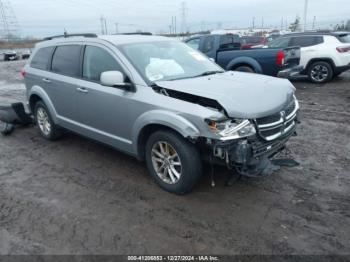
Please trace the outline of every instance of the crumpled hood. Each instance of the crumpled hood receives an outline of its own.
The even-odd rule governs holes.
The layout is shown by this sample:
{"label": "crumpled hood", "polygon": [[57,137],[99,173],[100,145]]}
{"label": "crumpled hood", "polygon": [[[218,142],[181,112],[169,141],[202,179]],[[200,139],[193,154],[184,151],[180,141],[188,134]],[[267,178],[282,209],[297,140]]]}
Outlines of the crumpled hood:
{"label": "crumpled hood", "polygon": [[295,88],[288,80],[256,74],[239,72],[226,72],[208,76],[169,81],[157,81],[156,84],[163,88],[199,96],[216,100],[226,111],[230,117],[239,118],[246,118],[250,119],[264,117],[280,111],[292,100]]}

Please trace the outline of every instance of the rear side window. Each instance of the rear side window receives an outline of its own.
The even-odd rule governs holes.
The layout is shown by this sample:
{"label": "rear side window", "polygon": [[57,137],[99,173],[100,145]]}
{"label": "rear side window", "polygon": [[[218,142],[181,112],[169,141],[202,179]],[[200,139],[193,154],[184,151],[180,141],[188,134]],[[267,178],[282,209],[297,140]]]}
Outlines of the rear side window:
{"label": "rear side window", "polygon": [[214,48],[214,38],[213,36],[209,36],[205,38],[204,43],[203,52],[206,53],[212,51]]}
{"label": "rear side window", "polygon": [[341,34],[343,35],[339,35],[338,38],[340,42],[345,43],[350,43],[350,34]]}
{"label": "rear side window", "polygon": [[242,37],[241,42],[244,44],[258,44],[262,42],[263,42],[263,38],[261,37]]}
{"label": "rear side window", "polygon": [[52,71],[61,74],[72,76],[80,76],[80,60],[81,46],[77,45],[66,45],[62,46],[58,46],[55,51],[53,56],[52,65]]}
{"label": "rear side window", "polygon": [[43,70],[47,70],[49,63],[54,47],[44,47],[46,48],[42,48],[37,51],[32,60],[30,66],[34,68]]}
{"label": "rear side window", "polygon": [[198,50],[199,48],[200,42],[200,38],[194,38],[196,39],[192,39],[186,42],[186,44],[193,48],[194,49]]}
{"label": "rear side window", "polygon": [[225,35],[220,38],[220,49],[224,49],[237,48],[239,46],[240,40],[238,36],[232,35]]}
{"label": "rear side window", "polygon": [[293,46],[307,47],[315,45],[322,43],[323,43],[323,37],[321,36],[301,36],[299,37],[293,37],[293,38],[290,45]]}
{"label": "rear side window", "polygon": [[90,80],[95,81],[100,81],[100,76],[102,72],[109,71],[123,71],[121,67],[113,57],[105,50],[99,47],[91,46],[86,46],[84,55],[83,70],[83,77]]}
{"label": "rear side window", "polygon": [[285,48],[289,46],[290,46],[290,39],[291,41],[290,37],[281,37],[279,38],[278,38],[269,43],[268,46],[271,48]]}

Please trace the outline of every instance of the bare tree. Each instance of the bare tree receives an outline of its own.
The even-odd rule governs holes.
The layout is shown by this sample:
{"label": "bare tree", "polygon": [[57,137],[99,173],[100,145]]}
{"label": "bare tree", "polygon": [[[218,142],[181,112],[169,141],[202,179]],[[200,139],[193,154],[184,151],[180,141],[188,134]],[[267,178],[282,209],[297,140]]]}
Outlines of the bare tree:
{"label": "bare tree", "polygon": [[290,24],[289,29],[293,32],[300,31],[300,17],[298,16],[296,16],[296,18],[294,22]]}

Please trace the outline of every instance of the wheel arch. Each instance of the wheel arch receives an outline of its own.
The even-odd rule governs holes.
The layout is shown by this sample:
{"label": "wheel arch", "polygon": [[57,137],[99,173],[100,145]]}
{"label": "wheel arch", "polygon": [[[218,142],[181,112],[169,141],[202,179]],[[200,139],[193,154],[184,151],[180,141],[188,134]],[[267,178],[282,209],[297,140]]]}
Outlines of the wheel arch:
{"label": "wheel arch", "polygon": [[45,104],[48,109],[54,123],[56,124],[58,123],[57,114],[55,109],[51,100],[44,90],[41,87],[37,86],[33,86],[28,97],[29,106],[32,114],[34,114],[34,107],[36,102],[41,101]]}
{"label": "wheel arch", "polygon": [[39,95],[35,94],[32,94],[29,98],[29,107],[32,114],[34,113],[34,109],[35,105],[38,101],[42,101],[42,99]]}
{"label": "wheel arch", "polygon": [[311,65],[316,62],[327,62],[331,65],[333,72],[335,72],[335,68],[336,68],[335,64],[332,58],[326,57],[321,57],[319,58],[314,58],[310,60],[307,64],[305,68],[305,72],[308,72],[310,68]]}
{"label": "wheel arch", "polygon": [[136,155],[139,160],[144,160],[145,154],[144,156],[145,145],[147,140],[151,134],[159,130],[165,129],[170,130],[177,133],[183,137],[187,139],[191,138],[194,139],[198,137],[200,133],[197,127],[196,127],[190,122],[186,119],[180,116],[175,113],[167,112],[163,112],[155,110],[146,113],[139,117],[135,123],[133,128],[132,137],[134,148],[134,152],[136,152]]}
{"label": "wheel arch", "polygon": [[238,67],[241,66],[247,66],[251,68],[256,72],[254,73],[262,73],[262,69],[260,65],[255,59],[248,57],[239,57],[230,61],[226,68],[228,70],[233,70]]}

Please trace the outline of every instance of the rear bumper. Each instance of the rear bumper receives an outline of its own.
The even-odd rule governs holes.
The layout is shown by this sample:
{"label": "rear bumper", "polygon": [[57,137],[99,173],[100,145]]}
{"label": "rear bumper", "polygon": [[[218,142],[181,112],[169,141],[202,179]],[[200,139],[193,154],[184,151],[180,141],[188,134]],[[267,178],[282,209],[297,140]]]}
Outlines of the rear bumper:
{"label": "rear bumper", "polygon": [[298,65],[287,69],[282,70],[278,72],[277,77],[282,78],[287,78],[287,79],[291,78],[300,74],[300,73],[303,69],[303,67]]}
{"label": "rear bumper", "polygon": [[339,74],[346,71],[350,69],[350,62],[348,65],[344,66],[335,67],[335,73],[338,74]]}

